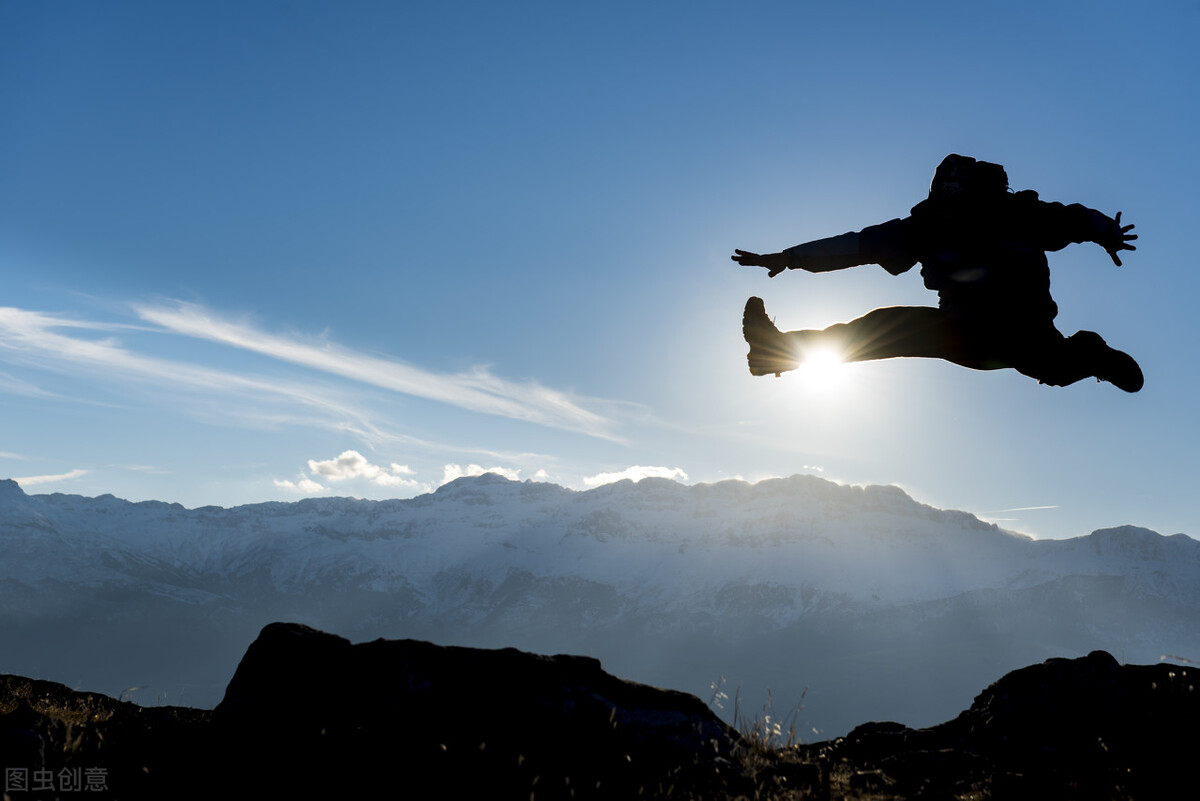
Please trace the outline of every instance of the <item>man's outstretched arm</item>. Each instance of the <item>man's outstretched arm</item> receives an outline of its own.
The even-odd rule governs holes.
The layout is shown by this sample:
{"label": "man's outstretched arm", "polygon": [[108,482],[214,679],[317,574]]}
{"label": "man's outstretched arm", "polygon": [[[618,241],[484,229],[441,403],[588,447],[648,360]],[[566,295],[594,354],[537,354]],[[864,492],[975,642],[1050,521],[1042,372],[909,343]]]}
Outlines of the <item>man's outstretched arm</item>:
{"label": "man's outstretched arm", "polygon": [[[1121,266],[1120,250],[1137,250],[1130,242],[1137,239],[1138,235],[1128,233],[1134,228],[1133,224],[1121,225],[1121,211],[1113,219],[1103,213],[1079,204],[1066,205],[1055,202],[1038,201],[1041,247],[1048,251],[1057,251],[1071,243],[1094,242],[1102,246],[1116,265]],[[1036,193],[1018,193],[1018,197],[1027,194],[1036,199]]]}
{"label": "man's outstretched arm", "polygon": [[800,269],[814,273],[831,271],[864,264],[880,264],[892,274],[898,274],[912,267],[916,260],[910,253],[908,221],[912,218],[894,220],[856,232],[852,232],[795,246],[778,253],[761,254],[737,249],[731,259],[744,266],[760,266],[767,269],[770,278],[787,269]]}
{"label": "man's outstretched arm", "polygon": [[786,254],[782,252],[765,254],[759,254],[735,248],[734,254],[731,259],[744,266],[760,266],[768,269],[768,276],[772,278],[789,267]]}
{"label": "man's outstretched arm", "polygon": [[742,265],[766,267],[769,277],[773,277],[786,269],[800,269],[810,272],[824,272],[873,262],[860,252],[859,233],[854,232],[794,246],[778,253],[760,254],[736,249],[732,259]]}

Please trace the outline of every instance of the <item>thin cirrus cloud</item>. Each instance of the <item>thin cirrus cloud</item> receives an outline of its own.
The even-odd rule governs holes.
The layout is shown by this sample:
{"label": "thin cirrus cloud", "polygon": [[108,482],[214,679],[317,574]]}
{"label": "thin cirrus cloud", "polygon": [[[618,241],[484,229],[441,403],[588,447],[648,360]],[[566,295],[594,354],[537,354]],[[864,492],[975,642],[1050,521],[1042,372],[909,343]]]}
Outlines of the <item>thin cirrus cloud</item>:
{"label": "thin cirrus cloud", "polygon": [[[128,379],[168,390],[226,396],[237,402],[227,405],[228,412],[252,425],[301,424],[338,429],[372,441],[412,437],[390,435],[368,421],[371,416],[336,391],[307,382],[253,377],[185,362],[140,354],[116,338],[119,333],[171,332],[227,345],[381,388],[438,401],[475,412],[498,415],[614,441],[622,441],[612,433],[615,421],[583,407],[577,398],[536,384],[505,381],[481,370],[459,375],[439,375],[397,361],[371,356],[328,343],[316,344],[262,332],[248,325],[224,320],[195,305],[179,303],[172,307],[138,306],[137,314],[153,327],[89,321],[11,307],[0,307],[0,361],[77,376],[85,374],[117,386]],[[0,376],[0,391],[32,394],[38,390],[9,376]],[[280,410],[279,403],[293,406],[293,411]]]}
{"label": "thin cirrus cloud", "polygon": [[13,480],[19,485],[24,487],[69,480],[85,475],[90,471],[83,469],[76,469],[62,474],[44,475],[14,478]]}
{"label": "thin cirrus cloud", "polygon": [[55,394],[44,390],[28,382],[14,377],[5,373],[0,373],[0,390],[8,394],[21,395],[38,398],[56,398]]}
{"label": "thin cirrus cloud", "polygon": [[1018,507],[996,510],[992,510],[988,512],[983,512],[980,514],[991,514],[1030,511],[1051,510],[1061,508],[1057,505],[1043,505],[1041,506],[1034,506]]}
{"label": "thin cirrus cloud", "polygon": [[610,440],[619,440],[612,432],[613,421],[582,406],[580,399],[533,382],[513,382],[496,377],[482,369],[460,374],[441,374],[423,370],[397,360],[368,355],[327,342],[317,344],[261,331],[247,324],[221,318],[194,304],[178,302],[168,306],[139,305],[134,308],[141,319],[175,333],[224,344],[384,389],[440,402],[471,411],[515,419]]}
{"label": "thin cirrus cloud", "polygon": [[[16,364],[78,376],[89,375],[103,382],[118,385],[128,381],[176,391],[186,390],[188,398],[217,395],[235,398],[236,414],[257,424],[268,425],[281,422],[300,422],[337,429],[373,433],[365,415],[338,399],[332,394],[298,382],[268,381],[197,365],[139,354],[125,347],[112,334],[138,330],[128,325],[90,322],[10,307],[0,307],[0,358]],[[307,410],[300,413],[278,411],[279,402]],[[266,402],[247,409],[242,403],[249,400]]]}

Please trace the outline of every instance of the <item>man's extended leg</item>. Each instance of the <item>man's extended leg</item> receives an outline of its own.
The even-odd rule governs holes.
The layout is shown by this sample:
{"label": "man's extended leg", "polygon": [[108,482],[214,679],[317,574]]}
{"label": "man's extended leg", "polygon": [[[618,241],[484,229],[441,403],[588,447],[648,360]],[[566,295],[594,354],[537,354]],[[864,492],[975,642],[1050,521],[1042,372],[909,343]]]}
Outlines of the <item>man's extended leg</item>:
{"label": "man's extended leg", "polygon": [[843,361],[859,361],[903,357],[939,358],[976,369],[992,369],[1009,365],[984,361],[970,354],[964,329],[949,315],[933,307],[890,307],[877,309],[849,323],[835,324],[823,330],[779,331],[767,315],[761,298],[749,298],[743,315],[743,334],[750,347],[748,358],[751,373],[755,375],[779,374],[796,368],[809,352],[826,347],[836,350]]}
{"label": "man's extended leg", "polygon": [[1079,331],[1070,337],[1066,337],[1038,349],[1035,358],[1019,361],[1015,366],[1021,372],[1037,379],[1042,383],[1053,386],[1065,386],[1086,378],[1093,377],[1110,383],[1127,392],[1137,392],[1142,388],[1144,381],[1142,371],[1134,359],[1124,352],[1111,348],[1100,335],[1090,331]]}
{"label": "man's extended leg", "polygon": [[1045,325],[1012,327],[1007,321],[989,320],[970,324],[949,313],[930,307],[891,307],[877,309],[849,323],[831,325],[827,329],[780,332],[767,315],[761,298],[749,299],[743,315],[743,334],[750,347],[748,361],[752,375],[779,374],[796,368],[808,352],[823,347],[834,348],[845,362],[902,357],[940,358],[972,369],[988,370],[1012,367],[1046,385],[1064,386],[1092,376],[1128,392],[1138,392],[1145,382],[1139,365],[1131,356],[1108,346],[1100,335],[1086,330],[1065,338],[1048,320]]}

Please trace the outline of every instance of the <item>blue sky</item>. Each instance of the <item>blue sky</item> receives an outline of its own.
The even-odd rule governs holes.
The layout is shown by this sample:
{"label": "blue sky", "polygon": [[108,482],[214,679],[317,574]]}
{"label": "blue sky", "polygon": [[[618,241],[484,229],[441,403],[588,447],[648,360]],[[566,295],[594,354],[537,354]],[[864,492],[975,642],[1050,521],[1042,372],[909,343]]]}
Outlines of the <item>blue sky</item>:
{"label": "blue sky", "polygon": [[[926,504],[966,510],[1036,536],[1065,537],[1126,523],[1199,536],[1194,299],[1200,286],[1195,255],[1200,8],[1194,3],[937,3],[210,3],[0,3],[0,474],[19,478],[25,490],[228,505],[322,494],[406,498],[483,467],[581,489],[620,474],[658,473],[694,482],[812,472],[844,483],[895,483]],[[917,359],[845,366],[834,376],[750,377],[739,320],[746,297],[759,294],[782,328],[822,327],[884,305],[933,305],[915,271],[895,278],[872,266],[820,276],[790,271],[774,279],[728,260],[733,249],[774,250],[902,216],[924,196],[935,165],[951,151],[1005,164],[1013,187],[1037,189],[1044,199],[1083,203],[1137,224],[1138,248],[1118,269],[1095,244],[1050,254],[1061,330],[1093,329],[1143,364],[1147,387],[1135,396],[1091,381],[1053,390],[1010,371],[983,373]]]}

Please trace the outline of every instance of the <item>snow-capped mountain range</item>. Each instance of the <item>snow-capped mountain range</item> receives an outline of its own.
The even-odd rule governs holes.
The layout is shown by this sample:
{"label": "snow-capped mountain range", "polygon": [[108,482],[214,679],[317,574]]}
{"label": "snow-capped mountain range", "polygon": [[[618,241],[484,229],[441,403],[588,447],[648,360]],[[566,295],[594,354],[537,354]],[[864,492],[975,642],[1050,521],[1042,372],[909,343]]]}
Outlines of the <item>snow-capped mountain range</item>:
{"label": "snow-capped mountain range", "polygon": [[215,704],[239,654],[260,626],[277,618],[305,622],[354,638],[419,637],[445,643],[593,653],[621,676],[702,694],[718,676],[741,682],[749,705],[770,686],[776,699],[809,689],[802,718],[826,736],[869,718],[894,717],[919,726],[952,716],[986,683],[1027,662],[1104,648],[1129,661],[1156,661],[1165,654],[1200,658],[1200,541],[1126,526],[1063,541],[1034,541],[963,513],[922,506],[895,487],[839,485],[813,476],[689,486],[662,479],[626,481],[583,492],[492,475],[459,479],[414,500],[377,501],[331,498],[219,508],[60,495],[27,495],[12,481],[0,481],[0,671],[36,675],[107,693],[149,683],[150,698],[201,706]]}

